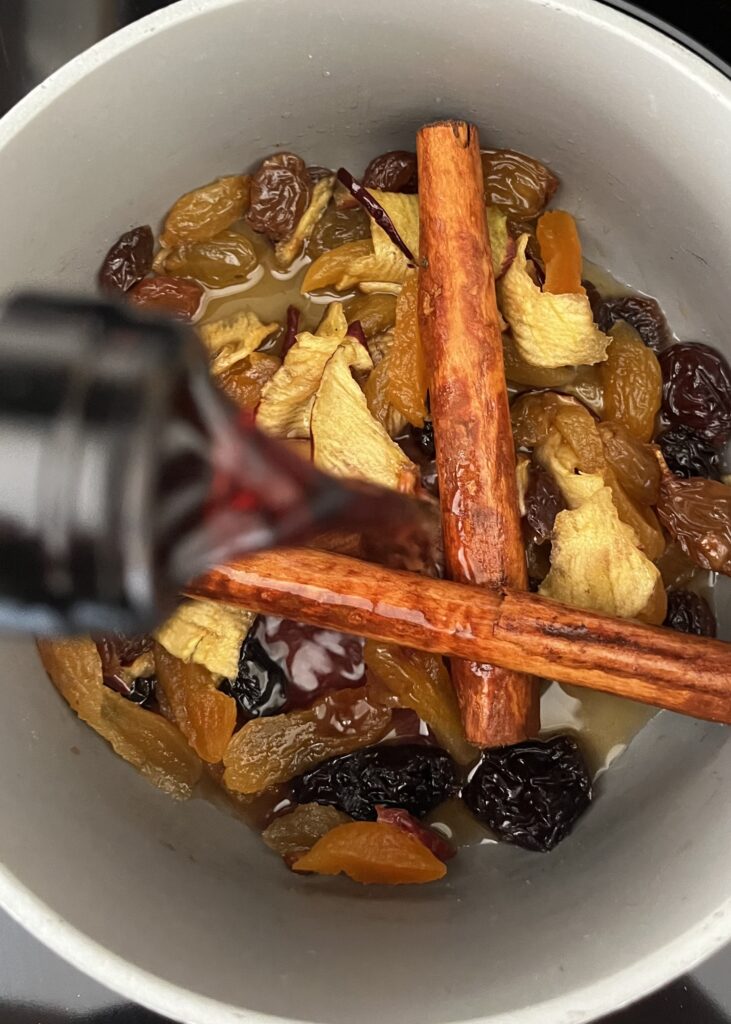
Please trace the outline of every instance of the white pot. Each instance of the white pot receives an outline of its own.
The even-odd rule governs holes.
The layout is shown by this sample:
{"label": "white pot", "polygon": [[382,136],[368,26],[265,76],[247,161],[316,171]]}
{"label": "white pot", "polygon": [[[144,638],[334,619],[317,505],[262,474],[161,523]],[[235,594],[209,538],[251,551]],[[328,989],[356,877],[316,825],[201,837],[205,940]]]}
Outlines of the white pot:
{"label": "white pot", "polygon": [[[598,798],[574,835],[549,856],[504,847],[461,854],[445,885],[394,892],[289,875],[253,833],[202,800],[179,806],[152,788],[72,715],[45,679],[30,642],[0,643],[3,702],[0,723],[0,900],[36,936],[98,980],[163,1013],[193,1024],[224,1024],[273,1017],[333,1024],[443,1024],[477,1019],[485,1024],[578,1024],[631,1001],[691,966],[730,938],[731,753],[724,729],[661,714],[601,783]],[[453,114],[478,120],[484,142],[518,148],[547,161],[563,177],[562,205],[578,214],[589,256],[660,300],[679,336],[728,347],[728,268],[731,236],[731,86],[720,73],[664,36],[600,4],[581,0],[224,0],[186,0],[113,36],[59,71],[0,124],[0,292],[31,283],[91,291],[101,255],[123,229],[157,218],[181,192],[223,173],[235,173],[278,146],[290,147],[313,162],[361,168],[369,157],[388,148],[413,147],[414,131],[424,121]]]}

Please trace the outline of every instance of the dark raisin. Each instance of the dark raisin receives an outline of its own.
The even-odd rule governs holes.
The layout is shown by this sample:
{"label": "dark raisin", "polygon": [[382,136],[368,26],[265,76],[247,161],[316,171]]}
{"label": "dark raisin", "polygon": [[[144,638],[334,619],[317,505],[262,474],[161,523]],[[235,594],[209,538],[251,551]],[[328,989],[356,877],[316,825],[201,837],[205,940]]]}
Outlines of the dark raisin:
{"label": "dark raisin", "polygon": [[203,287],[196,281],[170,276],[158,276],[144,279],[134,286],[126,293],[132,303],[144,309],[169,315],[181,320],[191,320],[197,312],[203,296]]}
{"label": "dark raisin", "polygon": [[411,427],[411,433],[416,444],[421,454],[428,459],[433,460],[436,454],[433,422],[430,420],[425,420],[423,427]]}
{"label": "dark raisin", "polygon": [[290,237],[309,204],[312,192],[312,181],[303,160],[293,153],[282,152],[273,155],[264,160],[251,179],[250,204],[245,218],[253,229],[268,236],[274,242]]}
{"label": "dark raisin", "polygon": [[684,426],[676,426],[666,430],[658,436],[656,443],[659,445],[669,469],[677,476],[687,478],[700,476],[716,480],[720,480],[719,454],[715,447],[698,434]]}
{"label": "dark raisin", "polygon": [[701,343],[678,343],[665,350],[660,357],[663,380],[663,418],[672,425],[683,425],[693,430],[715,444],[721,444],[726,441],[731,433],[731,369],[721,353]]}
{"label": "dark raisin", "polygon": [[108,251],[102,263],[98,277],[100,287],[106,292],[124,292],[143,279],[152,269],[154,240],[150,226],[145,225],[134,228],[123,234]]}
{"label": "dark raisin", "polygon": [[320,181],[333,175],[333,171],[320,165],[311,165],[307,167],[307,174],[310,180],[313,184],[317,184]]}
{"label": "dark raisin", "polygon": [[588,298],[594,321],[598,322],[599,313],[603,300],[597,288],[589,280],[585,279],[581,282]]}
{"label": "dark raisin", "polygon": [[533,158],[512,150],[488,150],[481,151],[485,195],[488,203],[496,206],[508,215],[525,220],[532,219],[542,212],[559,185],[559,179],[545,166]]}
{"label": "dark raisin", "polygon": [[615,322],[622,320],[631,325],[638,333],[645,344],[655,352],[659,353],[671,344],[671,337],[667,322],[656,300],[646,296],[632,295],[604,299],[595,313],[595,319],[602,331],[608,332]]}
{"label": "dark raisin", "polygon": [[362,638],[271,616],[259,616],[250,634],[254,634],[268,660],[275,664],[284,675],[287,695],[287,710],[308,706],[329,691],[356,686],[365,681],[365,667]]}
{"label": "dark raisin", "polygon": [[418,181],[416,153],[407,151],[391,151],[380,155],[372,160],[366,169],[363,179],[363,184],[367,187],[379,189],[385,191],[415,194],[418,190]]}
{"label": "dark raisin", "polygon": [[[125,698],[132,702],[148,709],[154,706],[155,702],[157,680],[155,676],[134,679],[124,691],[115,686],[111,687],[121,693]],[[106,678],[104,683],[108,685]]]}
{"label": "dark raisin", "polygon": [[96,639],[96,645],[104,668],[128,667],[134,663],[138,657],[152,649],[153,639],[149,634],[141,634],[128,636],[118,633],[109,633]]}
{"label": "dark raisin", "polygon": [[476,817],[504,840],[534,851],[549,851],[568,835],[576,821],[591,802],[591,781],[576,742],[568,736],[558,736],[545,740],[531,740],[511,746],[486,752],[463,792],[464,801]]}
{"label": "dark raisin", "polygon": [[282,710],[287,701],[287,680],[282,668],[269,656],[259,640],[255,628],[249,632],[242,645],[239,657],[238,673],[235,679],[224,680],[219,689],[235,699],[242,713],[249,719],[272,715]]}
{"label": "dark raisin", "polygon": [[314,228],[307,244],[307,254],[313,258],[342,245],[371,237],[370,218],[364,209],[359,206],[354,209],[339,209],[331,204],[317,223]]}
{"label": "dark raisin", "polygon": [[420,475],[421,486],[430,494],[439,498],[439,485],[437,465],[435,460],[431,460],[422,467]]}
{"label": "dark raisin", "polygon": [[332,759],[299,777],[293,784],[293,796],[300,803],[314,802],[337,807],[358,820],[376,820],[376,805],[403,808],[416,817],[421,817],[457,791],[457,781],[455,765],[447,753],[439,748],[416,744],[374,746]]}
{"label": "dark raisin", "polygon": [[539,545],[551,539],[556,517],[566,506],[559,488],[552,475],[542,468],[531,465],[524,499],[526,512],[525,517],[530,539]]}
{"label": "dark raisin", "polygon": [[677,590],[668,592],[668,608],[664,625],[679,632],[714,638],[717,634],[717,626],[714,614],[706,600],[696,593],[685,590]]}

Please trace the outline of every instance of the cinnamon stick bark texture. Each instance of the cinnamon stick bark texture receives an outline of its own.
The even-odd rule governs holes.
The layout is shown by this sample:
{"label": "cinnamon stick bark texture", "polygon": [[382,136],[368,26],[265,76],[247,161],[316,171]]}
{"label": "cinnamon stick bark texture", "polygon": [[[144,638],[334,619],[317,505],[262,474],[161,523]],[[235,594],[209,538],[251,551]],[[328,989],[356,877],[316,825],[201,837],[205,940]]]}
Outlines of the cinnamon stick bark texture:
{"label": "cinnamon stick bark texture", "polygon": [[603,691],[700,718],[731,724],[731,645],[566,606],[530,593],[493,591],[386,568],[341,555],[309,549],[286,549],[253,555],[234,564],[208,572],[187,588],[188,593],[324,627],[478,662],[488,661],[509,670],[524,669],[534,674]]}
{"label": "cinnamon stick bark texture", "polygon": [[[454,580],[499,590],[505,588],[528,589],[527,573],[518,506],[514,449],[504,371],[502,341],[487,227],[478,131],[474,126],[458,120],[424,126],[417,135],[420,212],[419,324],[430,370],[430,404],[435,436],[447,575]],[[539,726],[539,693],[537,683],[525,674],[474,661],[452,663],[451,671],[468,739],[483,747],[510,745],[537,733]]]}

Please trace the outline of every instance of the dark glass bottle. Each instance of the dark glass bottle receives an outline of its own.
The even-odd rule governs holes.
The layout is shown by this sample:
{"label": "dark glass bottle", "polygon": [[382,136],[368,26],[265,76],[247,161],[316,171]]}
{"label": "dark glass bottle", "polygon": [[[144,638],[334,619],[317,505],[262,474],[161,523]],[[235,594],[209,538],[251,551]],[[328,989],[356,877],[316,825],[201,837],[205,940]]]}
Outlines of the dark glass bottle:
{"label": "dark glass bottle", "polygon": [[26,296],[7,305],[0,324],[0,629],[39,633],[138,632],[151,626],[174,605],[181,586],[207,567],[262,548],[307,540],[313,533],[346,523],[350,530],[369,527],[376,520],[414,528],[421,517],[418,504],[396,493],[331,479],[276,441],[265,436],[218,392],[209,377],[205,355],[193,330],[100,303]]}

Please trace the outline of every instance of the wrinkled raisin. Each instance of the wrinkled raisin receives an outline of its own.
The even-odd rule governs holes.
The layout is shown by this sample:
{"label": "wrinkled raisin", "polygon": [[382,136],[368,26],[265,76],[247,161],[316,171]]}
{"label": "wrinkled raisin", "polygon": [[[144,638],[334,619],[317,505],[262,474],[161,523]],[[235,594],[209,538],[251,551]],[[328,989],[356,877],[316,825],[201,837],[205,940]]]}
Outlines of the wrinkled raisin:
{"label": "wrinkled raisin", "polygon": [[667,429],[657,437],[657,442],[662,452],[669,469],[677,476],[685,478],[696,477],[704,477],[716,480],[720,479],[719,455],[717,449],[704,438],[692,430],[681,425]]}
{"label": "wrinkled raisin", "polygon": [[234,698],[243,714],[250,719],[275,714],[283,708],[287,700],[287,680],[282,669],[267,653],[257,636],[255,629],[252,629],[243,641],[239,657],[238,673],[235,679],[224,680],[220,687],[222,692]]}
{"label": "wrinkled raisin", "polygon": [[227,229],[210,240],[198,242],[176,248],[165,259],[165,270],[173,275],[195,279],[212,288],[226,287],[245,282],[257,265],[258,261],[257,255],[251,242],[244,234]]}
{"label": "wrinkled raisin", "polygon": [[152,267],[154,242],[151,227],[145,225],[133,229],[123,234],[108,251],[102,263],[98,277],[100,287],[106,292],[125,292],[147,275]]}
{"label": "wrinkled raisin", "polygon": [[581,282],[590,304],[594,321],[597,323],[600,309],[603,300],[599,291],[593,283],[587,279],[583,279]]}
{"label": "wrinkled raisin", "polygon": [[529,156],[510,150],[481,150],[485,194],[488,204],[497,206],[506,214],[524,219],[530,219],[540,214],[558,187],[560,181],[548,168]]}
{"label": "wrinkled raisin", "polygon": [[310,257],[315,258],[346,243],[371,238],[370,218],[363,208],[359,206],[354,209],[340,210],[332,204],[325,212],[315,226],[307,244],[307,252]]}
{"label": "wrinkled raisin", "polygon": [[155,698],[156,680],[153,675],[133,679],[130,673],[123,671],[129,668],[140,658],[152,651],[153,641],[151,636],[146,633],[128,637],[118,633],[112,633],[97,638],[95,642],[102,666],[102,678],[105,686],[134,703],[147,707],[153,706]]}
{"label": "wrinkled raisin", "polygon": [[587,808],[591,800],[591,780],[576,742],[568,736],[556,736],[544,741],[531,740],[508,747],[486,752],[463,792],[464,801],[476,817],[506,841],[534,851],[549,851],[569,834],[578,818]]}
{"label": "wrinkled raisin", "polygon": [[677,631],[690,634],[709,637],[715,637],[717,633],[716,619],[709,605],[705,599],[696,593],[685,590],[676,590],[668,593],[668,609],[664,625]]}
{"label": "wrinkled raisin", "polygon": [[662,403],[662,374],[657,357],[642,341],[635,329],[621,321],[611,328],[612,341],[607,351],[607,358],[601,369],[604,391],[604,418],[622,423],[640,442],[649,442],[654,433],[656,417]]}
{"label": "wrinkled raisin", "polygon": [[333,171],[325,167],[317,165],[309,165],[307,168],[307,174],[311,182],[315,184],[324,179],[332,176]]}
{"label": "wrinkled raisin", "polygon": [[436,453],[433,423],[431,420],[425,420],[423,427],[412,427],[411,432],[415,442],[422,456],[431,460],[435,458]]}
{"label": "wrinkled raisin", "polygon": [[531,466],[524,498],[526,523],[529,531],[529,538],[539,545],[551,539],[556,517],[566,506],[559,487],[551,474],[539,467]]}
{"label": "wrinkled raisin", "polygon": [[456,767],[447,753],[439,748],[416,744],[374,746],[335,758],[320,765],[296,779],[293,784],[293,796],[300,803],[314,802],[337,807],[358,820],[375,820],[377,816],[376,805],[399,807],[420,818],[457,791]]}
{"label": "wrinkled raisin", "polygon": [[374,188],[385,191],[415,194],[418,190],[418,180],[416,154],[413,152],[396,150],[384,153],[375,158],[369,163],[363,178],[363,184],[367,187]]}
{"label": "wrinkled raisin", "polygon": [[250,202],[246,218],[254,230],[266,234],[272,242],[289,238],[310,202],[312,191],[312,183],[303,160],[293,153],[281,152],[266,158],[251,179]]}
{"label": "wrinkled raisin", "polygon": [[645,345],[658,354],[670,345],[672,339],[665,317],[656,300],[647,296],[633,295],[603,299],[596,310],[592,302],[595,319],[600,329],[607,333],[617,321],[625,321],[637,331]]}
{"label": "wrinkled raisin", "polygon": [[127,292],[129,299],[137,306],[144,309],[169,315],[181,320],[191,320],[197,312],[203,296],[203,288],[198,282],[177,277],[159,276],[142,280]]}
{"label": "wrinkled raisin", "polygon": [[598,424],[606,460],[616,476],[618,482],[632,501],[644,505],[654,505],[657,501],[660,483],[660,467],[651,446],[637,440],[623,424],[611,421]]}
{"label": "wrinkled raisin", "polygon": [[731,488],[721,483],[700,477],[684,479],[669,475],[662,480],[657,508],[657,513],[661,523],[692,561],[706,569],[731,575]]}
{"label": "wrinkled raisin", "polygon": [[664,383],[662,408],[665,419],[672,425],[683,425],[695,431],[712,443],[720,444],[726,441],[731,433],[731,369],[721,353],[701,343],[680,343],[671,346],[661,354],[660,361]]}

